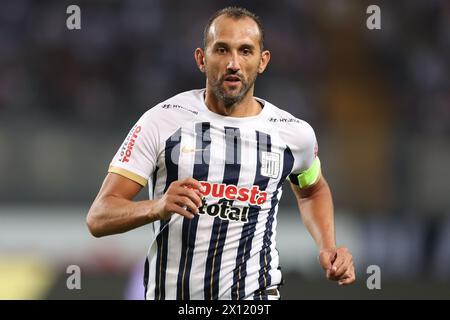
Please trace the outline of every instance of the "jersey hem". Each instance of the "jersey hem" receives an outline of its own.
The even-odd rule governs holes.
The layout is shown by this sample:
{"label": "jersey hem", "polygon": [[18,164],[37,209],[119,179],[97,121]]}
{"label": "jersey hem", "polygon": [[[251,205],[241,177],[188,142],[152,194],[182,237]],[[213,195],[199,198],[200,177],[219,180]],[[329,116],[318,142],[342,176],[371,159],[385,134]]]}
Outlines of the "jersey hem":
{"label": "jersey hem", "polygon": [[121,168],[117,167],[110,165],[112,166],[109,166],[108,172],[113,173],[115,173],[134,181],[135,182],[136,182],[144,187],[145,187],[147,183],[147,179],[144,178],[139,175],[132,172],[128,170]]}

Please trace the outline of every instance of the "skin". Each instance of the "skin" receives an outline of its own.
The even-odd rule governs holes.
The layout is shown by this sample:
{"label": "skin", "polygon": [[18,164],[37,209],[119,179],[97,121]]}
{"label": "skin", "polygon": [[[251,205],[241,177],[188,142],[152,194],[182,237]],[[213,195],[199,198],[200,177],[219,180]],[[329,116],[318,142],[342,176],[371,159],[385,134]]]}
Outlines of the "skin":
{"label": "skin", "polygon": [[332,198],[330,188],[322,174],[315,184],[307,188],[300,188],[296,185],[290,184],[296,198],[300,213],[303,222],[319,248],[319,262],[325,273],[327,279],[337,281],[339,285],[348,285],[354,282],[356,278],[352,255],[346,247],[336,247],[335,238],[333,206]]}
{"label": "skin", "polygon": [[199,48],[195,49],[195,60],[200,71],[206,74],[206,89],[205,100],[206,104],[211,111],[225,116],[244,117],[256,115],[261,112],[261,105],[254,99],[254,83],[258,74],[263,73],[270,60],[270,52],[266,50],[262,51],[260,45],[260,34],[256,22],[249,18],[234,19],[226,16],[220,16],[212,23],[207,39],[207,45],[205,49]]}
{"label": "skin", "polygon": [[[262,107],[254,98],[254,83],[258,74],[263,73],[270,60],[270,51],[260,49],[260,34],[257,24],[250,18],[233,19],[225,16],[220,16],[212,24],[207,39],[206,49],[199,48],[195,49],[195,59],[198,67],[206,76],[205,103],[211,111],[225,116],[240,117],[254,116],[261,112]],[[142,188],[140,184],[115,173],[108,173],[97,196],[93,202],[86,219],[87,225],[92,235],[99,237],[125,232],[158,220],[167,220],[174,214],[179,214],[188,219],[192,219],[202,204],[201,186],[198,180],[188,178],[173,182],[161,199],[138,201],[132,201]],[[328,279],[337,281],[341,286],[354,282],[355,278],[352,256],[345,247],[336,248],[334,237],[333,207],[330,189],[322,175],[315,185],[306,189],[300,189],[297,185],[290,184],[296,196],[302,219],[320,249],[319,261],[325,272]]]}

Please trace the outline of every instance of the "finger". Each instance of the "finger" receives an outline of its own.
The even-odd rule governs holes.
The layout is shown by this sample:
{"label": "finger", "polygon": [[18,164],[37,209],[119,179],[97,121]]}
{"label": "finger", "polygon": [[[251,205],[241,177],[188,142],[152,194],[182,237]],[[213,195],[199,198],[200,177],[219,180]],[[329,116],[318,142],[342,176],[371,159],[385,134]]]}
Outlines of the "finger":
{"label": "finger", "polygon": [[204,197],[202,193],[198,190],[196,189],[192,189],[200,198],[201,199]]}
{"label": "finger", "polygon": [[188,186],[201,191],[203,188],[203,187],[199,181],[191,177],[190,177],[183,179],[179,181],[181,186]]}
{"label": "finger", "polygon": [[345,274],[343,278],[338,281],[338,284],[341,285],[346,285],[350,284],[354,282],[356,278],[355,274],[354,267],[352,266],[349,271]]}
{"label": "finger", "polygon": [[351,284],[352,282],[350,278],[347,278],[343,280],[339,280],[338,283],[339,286],[345,286]]}
{"label": "finger", "polygon": [[332,265],[331,269],[331,273],[336,274],[337,270],[345,263],[347,258],[348,258],[349,254],[346,249],[339,248],[336,252],[337,257],[336,258]]}
{"label": "finger", "polygon": [[334,273],[335,276],[341,278],[352,266],[353,261],[351,256],[347,256],[344,261],[338,268]]}
{"label": "finger", "polygon": [[333,273],[329,270],[327,270],[326,275],[327,275],[327,279],[330,280],[337,281],[341,279],[338,277]]}
{"label": "finger", "polygon": [[320,253],[319,257],[319,261],[321,265],[324,270],[330,270],[332,265],[332,262],[336,253],[333,251],[324,251]]}
{"label": "finger", "polygon": [[178,187],[176,191],[177,196],[181,196],[188,197],[191,201],[195,203],[197,207],[203,206],[202,205],[202,196],[201,196],[197,193],[194,190],[182,187]]}
{"label": "finger", "polygon": [[183,216],[188,219],[192,219],[194,218],[194,214],[193,214],[182,207],[178,205],[174,204],[173,205],[171,208],[171,211],[174,213],[181,214],[179,215]]}
{"label": "finger", "polygon": [[198,206],[189,198],[185,196],[179,196],[174,202],[186,210],[190,209],[190,212],[194,213],[198,213]]}
{"label": "finger", "polygon": [[355,277],[348,277],[342,280],[339,280],[338,283],[339,285],[344,286],[348,285],[354,282],[355,281]]}

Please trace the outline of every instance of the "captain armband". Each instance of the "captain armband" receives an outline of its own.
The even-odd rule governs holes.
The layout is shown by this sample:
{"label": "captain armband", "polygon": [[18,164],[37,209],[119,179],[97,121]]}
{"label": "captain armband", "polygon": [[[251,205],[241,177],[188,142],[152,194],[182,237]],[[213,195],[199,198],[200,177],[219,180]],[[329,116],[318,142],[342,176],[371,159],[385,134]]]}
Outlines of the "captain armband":
{"label": "captain armband", "polygon": [[299,174],[289,174],[288,178],[292,184],[298,185],[301,188],[305,188],[314,185],[317,181],[320,176],[321,170],[321,166],[320,161],[318,157],[316,157],[311,166],[306,170]]}

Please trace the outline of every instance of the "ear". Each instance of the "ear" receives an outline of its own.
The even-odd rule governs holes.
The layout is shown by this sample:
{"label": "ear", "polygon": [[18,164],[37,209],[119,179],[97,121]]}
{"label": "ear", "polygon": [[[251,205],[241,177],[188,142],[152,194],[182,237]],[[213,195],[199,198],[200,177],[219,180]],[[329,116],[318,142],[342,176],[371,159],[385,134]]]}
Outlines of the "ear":
{"label": "ear", "polygon": [[270,52],[271,51],[265,50],[261,53],[261,58],[260,63],[258,68],[258,72],[259,74],[263,73],[267,66],[270,60],[271,55]]}
{"label": "ear", "polygon": [[200,71],[204,73],[205,71],[205,59],[204,50],[201,48],[197,48],[194,55],[197,65]]}

